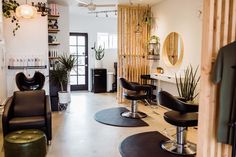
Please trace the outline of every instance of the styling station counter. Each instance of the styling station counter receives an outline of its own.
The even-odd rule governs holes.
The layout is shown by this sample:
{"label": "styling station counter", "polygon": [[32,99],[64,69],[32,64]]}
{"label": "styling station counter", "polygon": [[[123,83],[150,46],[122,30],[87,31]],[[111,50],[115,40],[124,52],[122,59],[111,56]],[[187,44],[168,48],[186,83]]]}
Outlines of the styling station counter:
{"label": "styling station counter", "polygon": [[157,80],[156,84],[157,82],[157,93],[161,90],[167,91],[168,92],[172,94],[173,95],[178,95],[178,93],[177,89],[175,76],[163,74],[152,73],[151,75],[151,79],[152,78]]}

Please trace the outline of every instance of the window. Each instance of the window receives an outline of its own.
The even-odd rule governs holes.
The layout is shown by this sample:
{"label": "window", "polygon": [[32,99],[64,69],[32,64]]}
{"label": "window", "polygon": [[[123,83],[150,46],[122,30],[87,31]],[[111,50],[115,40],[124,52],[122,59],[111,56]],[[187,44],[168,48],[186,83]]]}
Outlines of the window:
{"label": "window", "polygon": [[102,45],[101,46],[106,48],[104,49],[117,49],[117,34],[101,33],[97,33],[97,46],[98,46]]}

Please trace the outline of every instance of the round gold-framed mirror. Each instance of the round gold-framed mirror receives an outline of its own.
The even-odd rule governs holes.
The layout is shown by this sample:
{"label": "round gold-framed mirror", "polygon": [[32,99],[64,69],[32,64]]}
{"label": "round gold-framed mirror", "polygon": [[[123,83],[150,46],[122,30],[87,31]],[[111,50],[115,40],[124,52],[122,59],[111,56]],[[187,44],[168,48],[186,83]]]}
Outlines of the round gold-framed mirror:
{"label": "round gold-framed mirror", "polygon": [[184,51],[184,46],[182,38],[180,34],[176,32],[171,32],[166,38],[164,42],[163,49],[163,59],[166,65],[173,67],[179,66],[182,62]]}

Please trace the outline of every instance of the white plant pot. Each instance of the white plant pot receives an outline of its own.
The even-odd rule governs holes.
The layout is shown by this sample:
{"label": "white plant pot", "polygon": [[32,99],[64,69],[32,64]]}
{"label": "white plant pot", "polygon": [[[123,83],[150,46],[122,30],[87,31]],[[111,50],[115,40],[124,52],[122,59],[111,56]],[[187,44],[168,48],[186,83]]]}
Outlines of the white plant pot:
{"label": "white plant pot", "polygon": [[70,93],[66,91],[60,91],[58,92],[59,102],[61,104],[66,104],[70,102]]}
{"label": "white plant pot", "polygon": [[103,67],[102,60],[96,60],[95,58],[95,68],[102,68]]}

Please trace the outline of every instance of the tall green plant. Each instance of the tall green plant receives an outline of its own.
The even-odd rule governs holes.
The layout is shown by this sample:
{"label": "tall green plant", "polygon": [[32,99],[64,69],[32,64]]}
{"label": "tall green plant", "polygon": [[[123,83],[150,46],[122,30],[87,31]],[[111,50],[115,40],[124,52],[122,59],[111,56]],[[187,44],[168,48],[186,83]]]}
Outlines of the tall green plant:
{"label": "tall green plant", "polygon": [[67,72],[70,73],[76,63],[76,58],[74,56],[65,54],[61,56],[60,56],[58,60],[62,65]]}
{"label": "tall green plant", "polygon": [[195,90],[200,79],[200,75],[198,78],[197,76],[197,72],[199,67],[198,67],[194,70],[192,66],[188,66],[184,74],[184,79],[180,74],[179,80],[176,75],[175,73],[175,75],[176,83],[178,92],[180,97],[184,98],[186,102],[187,101],[193,101],[199,93],[195,93]]}
{"label": "tall green plant", "polygon": [[61,65],[59,62],[55,67],[55,68],[51,73],[51,79],[56,83],[60,84],[61,91],[65,91],[64,88],[65,84],[66,85],[68,81],[67,73],[66,69],[62,66]]}

